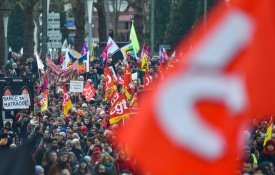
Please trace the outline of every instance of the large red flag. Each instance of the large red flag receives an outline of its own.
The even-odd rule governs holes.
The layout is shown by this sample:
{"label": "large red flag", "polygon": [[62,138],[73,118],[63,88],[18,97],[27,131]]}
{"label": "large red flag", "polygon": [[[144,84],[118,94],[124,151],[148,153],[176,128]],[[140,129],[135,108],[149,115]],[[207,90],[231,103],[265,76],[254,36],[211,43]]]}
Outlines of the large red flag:
{"label": "large red flag", "polygon": [[125,92],[125,94],[127,98],[127,100],[130,100],[131,99],[133,94],[134,94],[134,88],[132,82],[132,78],[131,69],[130,65],[126,65],[125,63],[124,75],[124,79],[123,92]]}
{"label": "large red flag", "polygon": [[109,99],[112,100],[113,98],[117,93],[117,87],[115,82],[112,77],[112,75],[109,70],[108,65],[106,65],[105,72],[105,100]]}
{"label": "large red flag", "polygon": [[182,63],[176,65],[174,70],[166,75],[165,80],[161,82],[159,88],[154,91],[141,106],[141,111],[118,136],[131,148],[139,164],[154,174],[201,174],[216,175],[220,174],[229,175],[235,174],[237,167],[236,157],[240,155],[239,151],[242,145],[243,129],[249,117],[261,114],[275,114],[275,96],[275,44],[275,0],[258,1],[232,0],[230,9],[221,4],[208,19],[206,29],[200,28],[192,38],[193,48],[190,52],[190,47],[187,43],[179,46],[176,52],[186,56]]}
{"label": "large red flag", "polygon": [[110,121],[109,119],[110,124],[113,124],[118,122],[122,119],[128,117],[129,113],[129,105],[128,105],[125,93],[122,93],[117,100],[112,106],[113,107],[110,107],[109,111],[110,117]]}
{"label": "large red flag", "polygon": [[88,82],[87,81],[83,90],[82,95],[85,96],[86,100],[86,102],[90,102],[93,97],[95,96],[96,92],[92,85]]}

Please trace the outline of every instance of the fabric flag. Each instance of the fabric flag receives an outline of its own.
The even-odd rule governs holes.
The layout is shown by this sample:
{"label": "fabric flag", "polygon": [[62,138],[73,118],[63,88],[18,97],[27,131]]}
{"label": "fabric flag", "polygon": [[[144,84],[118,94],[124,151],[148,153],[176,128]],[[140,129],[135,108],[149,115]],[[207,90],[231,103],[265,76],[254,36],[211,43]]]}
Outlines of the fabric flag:
{"label": "fabric flag", "polygon": [[81,55],[83,55],[88,52],[88,48],[85,42],[84,41],[81,51]]}
{"label": "fabric flag", "polygon": [[62,102],[62,106],[63,114],[66,115],[67,115],[68,111],[72,108],[72,102],[71,102],[69,94],[68,94],[66,86],[63,86],[63,90],[64,92]]}
{"label": "fabric flag", "polygon": [[109,53],[107,54],[111,53],[113,55],[117,50],[118,52],[119,48],[117,45],[110,36],[109,36],[108,40],[107,45],[110,45],[110,47],[109,47],[107,52]]}
{"label": "fabric flag", "polygon": [[119,84],[123,85],[124,83],[124,79],[119,75],[121,74],[117,73],[117,84]]}
{"label": "fabric flag", "polygon": [[145,72],[144,81],[144,87],[146,90],[149,86],[151,82],[150,75],[148,69],[148,67]]}
{"label": "fabric flag", "polygon": [[95,55],[94,50],[94,40],[92,43],[92,50],[89,52],[91,53],[90,58],[90,62],[93,62],[94,60]]}
{"label": "fabric flag", "polygon": [[44,110],[48,109],[48,97],[49,91],[47,90],[46,89],[43,93],[43,95],[41,101],[39,103],[41,107],[41,112],[46,111]]}
{"label": "fabric flag", "polygon": [[66,51],[66,50],[68,47],[67,39],[65,39],[62,46],[62,51]]}
{"label": "fabric flag", "polygon": [[273,120],[271,116],[271,119],[267,128],[267,131],[266,132],[264,141],[263,146],[265,146],[267,141],[271,139],[272,137],[273,124]]}
{"label": "fabric flag", "polygon": [[[69,60],[68,65],[70,65],[74,63],[76,61],[78,61],[78,73],[81,74],[86,73],[84,72],[89,72],[89,52],[84,53],[84,55],[82,55],[82,56],[78,58],[74,56],[71,52],[68,52],[68,57],[69,55],[70,61]],[[78,51],[77,53],[79,54]]]}
{"label": "fabric flag", "polygon": [[112,124],[119,122],[120,120],[125,118],[129,116],[129,105],[128,105],[125,93],[122,93],[114,104],[110,107],[109,112],[110,117],[109,121],[111,125]]}
{"label": "fabric flag", "polygon": [[[256,1],[235,0],[230,2],[230,9],[221,3],[208,17],[206,26],[200,25],[194,32],[192,36],[192,51],[189,42],[179,44],[175,51],[180,55],[184,55],[184,59],[176,65],[172,71],[165,75],[165,79],[159,85],[146,99],[141,105],[139,114],[132,119],[125,128],[123,128],[118,136],[122,142],[127,144],[138,164],[152,174],[176,174],[233,175],[238,167],[237,157],[241,154],[244,139],[243,131],[251,116],[261,116],[265,114],[275,114],[275,96],[275,61],[275,44],[275,0]],[[166,159],[160,159],[160,155]]]}
{"label": "fabric flag", "polygon": [[42,72],[44,72],[44,66],[37,52],[35,52],[35,55],[37,62],[38,69]]}
{"label": "fabric flag", "polygon": [[121,48],[120,49],[120,50],[123,55],[124,59],[130,58],[128,57],[130,56],[134,58],[136,58],[136,53],[134,51],[132,43],[130,43],[126,45]]}
{"label": "fabric flag", "polygon": [[146,70],[147,68],[148,70],[148,66],[146,54],[142,54],[142,58],[141,67],[141,71],[145,72]]}
{"label": "fabric flag", "polygon": [[112,100],[117,93],[118,93],[116,84],[112,77],[112,73],[111,75],[109,68],[108,69],[108,65],[106,65],[105,70],[105,100],[109,99]]}
{"label": "fabric flag", "polygon": [[124,80],[123,91],[125,94],[127,98],[127,100],[130,100],[132,97],[134,92],[134,88],[132,83],[132,79],[131,68],[129,65],[125,64],[124,75]]}
{"label": "fabric flag", "polygon": [[71,61],[69,55],[69,49],[66,49],[65,52],[65,58],[61,65],[62,69],[67,69],[68,67],[69,62]]}
{"label": "fabric flag", "polygon": [[132,24],[130,34],[130,39],[133,45],[134,52],[137,54],[140,49],[139,43],[136,33],[133,22]]}
{"label": "fabric flag", "polygon": [[47,74],[45,74],[43,80],[43,84],[41,90],[41,92],[43,92],[49,88],[49,86],[47,80]]}
{"label": "fabric flag", "polygon": [[160,47],[159,50],[159,58],[162,63],[166,58],[167,60],[167,52],[165,48]]}
{"label": "fabric flag", "polygon": [[93,97],[95,96],[96,92],[92,85],[88,82],[87,81],[83,90],[82,95],[85,96],[86,100],[86,102],[90,102]]}
{"label": "fabric flag", "polygon": [[108,50],[112,45],[114,43],[111,42],[107,44],[101,54],[101,56],[105,61],[108,57]]}

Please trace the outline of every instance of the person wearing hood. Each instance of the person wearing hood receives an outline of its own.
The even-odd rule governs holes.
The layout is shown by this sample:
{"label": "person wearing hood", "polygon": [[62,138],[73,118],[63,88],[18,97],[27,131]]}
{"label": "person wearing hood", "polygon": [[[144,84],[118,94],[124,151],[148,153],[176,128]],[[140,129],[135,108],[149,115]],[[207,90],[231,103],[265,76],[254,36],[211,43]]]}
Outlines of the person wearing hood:
{"label": "person wearing hood", "polygon": [[267,141],[262,152],[261,152],[259,160],[259,164],[260,164],[265,161],[272,162],[274,166],[275,164],[275,141],[271,139]]}

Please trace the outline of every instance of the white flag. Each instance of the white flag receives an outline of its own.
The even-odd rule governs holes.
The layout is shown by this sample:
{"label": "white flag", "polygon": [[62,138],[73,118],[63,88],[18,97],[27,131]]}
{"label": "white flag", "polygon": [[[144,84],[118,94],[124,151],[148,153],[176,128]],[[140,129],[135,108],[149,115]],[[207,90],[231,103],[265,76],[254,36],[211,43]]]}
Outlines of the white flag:
{"label": "white flag", "polygon": [[37,62],[38,69],[42,71],[43,73],[44,71],[44,67],[43,63],[40,58],[37,52],[35,52],[35,55]]}
{"label": "white flag", "polygon": [[114,54],[118,49],[119,51],[119,48],[116,43],[115,43],[111,37],[109,37],[107,44],[107,45],[111,44],[111,45],[108,49],[108,55],[109,53]]}

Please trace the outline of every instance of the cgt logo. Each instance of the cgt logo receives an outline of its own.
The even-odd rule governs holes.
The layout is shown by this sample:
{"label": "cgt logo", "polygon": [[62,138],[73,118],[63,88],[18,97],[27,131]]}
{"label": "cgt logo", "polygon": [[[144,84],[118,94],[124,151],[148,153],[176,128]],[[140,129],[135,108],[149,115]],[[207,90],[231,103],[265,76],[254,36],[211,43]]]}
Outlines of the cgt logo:
{"label": "cgt logo", "polygon": [[115,105],[111,110],[110,113],[110,115],[118,114],[119,115],[123,114],[125,111],[129,109],[127,105],[127,103],[124,99],[123,101],[116,104]]}

